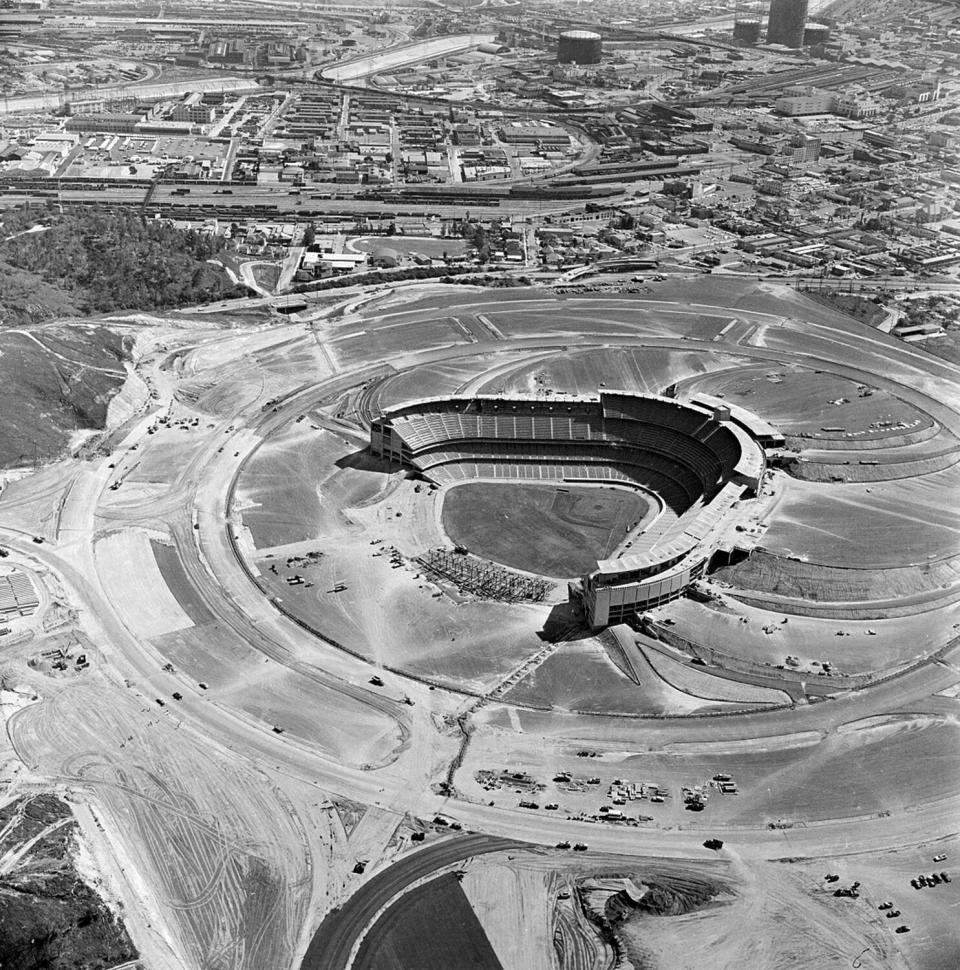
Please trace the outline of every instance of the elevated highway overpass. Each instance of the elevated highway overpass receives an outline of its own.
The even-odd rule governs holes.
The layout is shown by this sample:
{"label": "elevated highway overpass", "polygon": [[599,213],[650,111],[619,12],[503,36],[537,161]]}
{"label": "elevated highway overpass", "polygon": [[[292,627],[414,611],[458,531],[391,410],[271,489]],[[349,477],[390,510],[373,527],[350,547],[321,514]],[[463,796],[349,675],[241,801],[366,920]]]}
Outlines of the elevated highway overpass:
{"label": "elevated highway overpass", "polygon": [[324,80],[342,83],[358,81],[373,75],[403,68],[435,58],[464,53],[476,49],[482,44],[493,43],[495,39],[494,33],[473,33],[444,36],[400,45],[323,68],[319,73]]}

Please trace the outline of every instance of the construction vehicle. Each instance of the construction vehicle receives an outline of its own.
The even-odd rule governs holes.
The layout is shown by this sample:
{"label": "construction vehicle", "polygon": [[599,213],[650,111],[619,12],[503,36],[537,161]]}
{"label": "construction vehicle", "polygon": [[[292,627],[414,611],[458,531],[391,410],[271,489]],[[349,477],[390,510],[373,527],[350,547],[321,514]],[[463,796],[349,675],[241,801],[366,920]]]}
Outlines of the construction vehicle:
{"label": "construction vehicle", "polygon": [[571,849],[571,842],[564,840],[557,843],[556,846],[557,849]]}
{"label": "construction vehicle", "polygon": [[577,842],[573,847],[574,851],[587,851],[588,847],[587,843]]}

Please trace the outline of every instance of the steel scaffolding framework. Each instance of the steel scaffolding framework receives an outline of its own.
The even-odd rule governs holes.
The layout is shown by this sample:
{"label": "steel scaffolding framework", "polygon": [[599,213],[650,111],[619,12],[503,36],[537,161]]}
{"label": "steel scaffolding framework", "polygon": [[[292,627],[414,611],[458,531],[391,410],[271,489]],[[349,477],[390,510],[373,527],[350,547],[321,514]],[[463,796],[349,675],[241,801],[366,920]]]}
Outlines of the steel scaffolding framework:
{"label": "steel scaffolding framework", "polygon": [[485,598],[514,603],[522,601],[542,602],[553,585],[546,580],[517,573],[497,564],[478,559],[468,554],[438,548],[429,551],[416,560],[428,572],[455,585],[460,591]]}

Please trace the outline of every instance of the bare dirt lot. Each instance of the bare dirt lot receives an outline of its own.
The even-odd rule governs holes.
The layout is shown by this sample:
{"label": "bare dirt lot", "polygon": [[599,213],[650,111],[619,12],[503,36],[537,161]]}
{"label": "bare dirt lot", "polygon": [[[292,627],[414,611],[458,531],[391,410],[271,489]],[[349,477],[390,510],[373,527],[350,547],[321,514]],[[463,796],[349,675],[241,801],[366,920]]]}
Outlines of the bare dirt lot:
{"label": "bare dirt lot", "polygon": [[943,501],[945,495],[956,494],[960,483],[960,471],[955,467],[916,479],[868,484],[805,483],[782,479],[782,497],[764,537],[764,546],[772,551],[824,564],[874,568],[906,563],[923,563],[955,554],[960,548],[960,531],[952,508]]}
{"label": "bare dirt lot", "polygon": [[477,555],[525,571],[560,577],[577,576],[596,567],[596,560],[609,557],[631,528],[642,519],[648,508],[648,502],[638,493],[619,488],[505,483],[499,482],[479,482],[460,485],[445,492],[442,511],[444,528],[454,542],[464,545]]}
{"label": "bare dirt lot", "polygon": [[840,376],[813,369],[794,366],[750,366],[733,372],[711,375],[696,382],[696,389],[721,396],[756,413],[789,434],[810,434],[818,438],[824,426],[841,426],[848,432],[867,437],[889,435],[891,431],[876,427],[878,422],[903,423],[915,430],[931,425],[930,418],[888,391],[864,385]]}
{"label": "bare dirt lot", "polygon": [[674,382],[684,378],[735,365],[739,359],[726,353],[704,354],[661,348],[632,348],[626,347],[613,354],[605,349],[574,349],[561,354],[552,353],[539,360],[527,360],[502,374],[494,375],[483,384],[484,391],[533,393],[540,388],[551,388],[554,392],[596,395],[602,387],[647,393],[661,393]]}

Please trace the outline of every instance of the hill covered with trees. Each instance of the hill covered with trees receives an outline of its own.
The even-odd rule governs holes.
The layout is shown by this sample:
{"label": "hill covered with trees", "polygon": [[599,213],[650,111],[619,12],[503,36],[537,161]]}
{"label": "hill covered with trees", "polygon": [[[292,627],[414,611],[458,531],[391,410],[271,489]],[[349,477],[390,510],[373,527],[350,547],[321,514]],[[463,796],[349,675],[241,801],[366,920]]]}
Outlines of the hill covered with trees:
{"label": "hill covered with trees", "polygon": [[147,219],[136,212],[101,208],[68,210],[62,213],[50,208],[25,207],[3,214],[0,224],[0,322],[21,325],[57,316],[110,312],[120,310],[160,310],[245,295],[245,288],[233,284],[222,268],[208,262],[225,248],[224,238],[177,227],[167,220]]}

